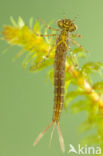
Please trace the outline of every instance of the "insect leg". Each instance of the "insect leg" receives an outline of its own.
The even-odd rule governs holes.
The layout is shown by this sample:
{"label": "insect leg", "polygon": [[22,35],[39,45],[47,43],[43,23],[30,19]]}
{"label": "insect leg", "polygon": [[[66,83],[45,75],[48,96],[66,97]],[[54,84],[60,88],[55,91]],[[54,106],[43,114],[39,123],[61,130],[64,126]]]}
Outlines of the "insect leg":
{"label": "insect leg", "polygon": [[75,56],[74,56],[71,48],[69,46],[70,56],[69,58],[75,67],[78,68],[78,64],[76,58],[75,60]]}
{"label": "insect leg", "polygon": [[36,64],[36,66],[31,66],[31,70],[33,71],[37,69],[39,68],[37,67],[41,66],[39,65],[46,61],[47,58],[48,60],[48,56],[49,57],[51,52],[55,46],[54,44],[52,47],[52,48],[49,49],[48,53],[41,61]]}
{"label": "insect leg", "polygon": [[47,28],[52,30],[55,31],[59,31],[60,33],[60,29],[58,29],[48,26],[44,20],[41,20],[41,21],[46,28],[47,26]]}
{"label": "insect leg", "polygon": [[72,39],[70,39],[72,43],[84,50],[86,53],[87,51],[84,47],[74,40]]}
{"label": "insect leg", "polygon": [[33,33],[37,36],[42,37],[50,37],[57,36],[57,34],[37,34],[33,29]]}
{"label": "insect leg", "polygon": [[32,28],[31,30],[36,36],[41,37],[50,37],[57,36],[57,34],[40,34],[36,33]]}
{"label": "insect leg", "polygon": [[64,43],[67,49],[68,49],[68,46],[65,41],[61,40],[63,41],[58,42],[58,45],[57,43],[56,48],[62,43]]}
{"label": "insect leg", "polygon": [[82,35],[77,33],[75,34],[71,34],[71,36],[70,34],[71,38],[76,38],[77,37],[82,38]]}
{"label": "insect leg", "polygon": [[72,43],[81,48],[83,48],[79,43],[72,39],[71,38]]}
{"label": "insect leg", "polygon": [[57,34],[39,34],[41,35],[37,34],[36,33],[37,36],[44,37],[50,37],[57,36]]}

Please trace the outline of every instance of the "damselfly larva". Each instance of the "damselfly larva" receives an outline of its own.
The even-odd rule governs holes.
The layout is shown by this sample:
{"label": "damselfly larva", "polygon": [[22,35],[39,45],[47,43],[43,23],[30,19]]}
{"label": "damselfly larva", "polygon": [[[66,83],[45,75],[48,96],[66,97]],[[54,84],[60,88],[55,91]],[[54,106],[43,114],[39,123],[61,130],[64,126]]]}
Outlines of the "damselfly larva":
{"label": "damselfly larva", "polygon": [[[65,80],[64,82],[65,76],[65,67],[66,55],[67,51],[69,48],[70,41],[69,39],[70,33],[76,30],[77,28],[75,24],[69,19],[62,19],[57,21],[57,25],[58,25],[60,29],[59,28],[60,33],[57,38],[55,46],[56,48],[55,53],[54,70],[54,110],[52,120],[48,126],[47,127],[37,138],[34,143],[35,146],[38,142],[43,136],[46,131],[53,125],[54,125],[53,128],[51,135],[51,139],[53,134],[53,132],[56,124],[57,127],[59,138],[61,148],[64,153],[65,149],[65,148],[63,139],[61,131],[59,126],[59,122],[62,109],[64,100],[64,90]],[[41,36],[43,36],[42,34]],[[46,36],[48,36],[47,34]],[[56,32],[56,29],[55,30]],[[58,29],[57,30],[58,32]],[[52,34],[51,35],[52,37]],[[54,34],[53,35],[54,37]]]}

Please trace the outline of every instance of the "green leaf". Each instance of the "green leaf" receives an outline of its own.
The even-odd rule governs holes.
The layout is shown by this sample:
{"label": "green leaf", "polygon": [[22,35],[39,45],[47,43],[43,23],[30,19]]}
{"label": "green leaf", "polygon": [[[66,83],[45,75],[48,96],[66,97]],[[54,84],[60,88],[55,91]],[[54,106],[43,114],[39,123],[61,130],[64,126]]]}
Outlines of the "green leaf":
{"label": "green leaf", "polygon": [[27,52],[27,53],[22,63],[24,67],[24,68],[28,68],[26,67],[32,62],[32,58],[34,60],[36,56],[35,56],[33,52]]}
{"label": "green leaf", "polygon": [[48,77],[53,85],[54,83],[54,69],[51,69],[48,73]]}
{"label": "green leaf", "polygon": [[31,29],[33,26],[33,17],[31,17],[29,21],[29,25]]}
{"label": "green leaf", "polygon": [[40,59],[40,61],[36,62],[37,60],[37,56],[34,62],[35,62],[30,68],[31,73],[32,72],[39,71],[43,69],[48,67],[49,66],[53,64],[53,60],[51,59],[45,60],[47,61],[42,62],[43,59]]}
{"label": "green leaf", "polygon": [[14,56],[13,61],[17,61],[15,60],[17,59],[23,55],[26,51],[24,48],[22,49]]}
{"label": "green leaf", "polygon": [[91,146],[99,144],[102,142],[103,142],[103,141],[99,139],[101,138],[97,135],[99,134],[93,134],[95,135],[91,134],[93,135],[86,137],[82,140],[81,145],[86,146],[84,145],[88,144],[88,146],[93,145]]}
{"label": "green leaf", "polygon": [[71,109],[73,113],[77,113],[81,111],[86,111],[86,109],[88,106],[87,107],[88,102],[85,100],[80,100],[71,105]]}
{"label": "green leaf", "polygon": [[88,73],[92,72],[100,71],[101,68],[103,68],[103,64],[98,62],[89,62],[85,64],[84,64],[82,68],[82,72],[87,73],[85,74],[90,74]]}
{"label": "green leaf", "polygon": [[75,90],[77,91],[72,91],[68,93],[67,92],[66,98],[72,98],[73,99],[77,96],[85,95],[85,92],[81,90]]}
{"label": "green leaf", "polygon": [[71,56],[73,60],[74,57],[74,61],[75,59],[77,63],[78,62],[78,58],[85,58],[87,53],[87,51],[83,51],[85,50],[81,47],[79,47],[72,50],[74,51],[71,51]]}
{"label": "green leaf", "polygon": [[[78,96],[84,95],[85,97],[85,93],[83,92],[84,91],[79,89],[75,91],[68,92],[65,94],[64,107],[66,110],[69,104],[70,104],[72,100],[76,98]],[[71,80],[70,78],[68,82],[67,80],[68,84],[67,87],[66,86],[66,90],[68,86],[72,83],[72,77]]]}
{"label": "green leaf", "polygon": [[79,48],[75,48],[73,51],[73,54],[76,54],[84,50],[83,49],[82,47],[77,47]]}
{"label": "green leaf", "polygon": [[22,18],[19,16],[18,19],[18,25],[20,28],[24,27],[25,24]]}
{"label": "green leaf", "polygon": [[40,26],[38,21],[36,21],[33,29],[35,32],[39,34],[40,32]]}
{"label": "green leaf", "polygon": [[103,81],[99,81],[101,82],[98,82],[93,85],[93,89],[101,91],[103,91]]}
{"label": "green leaf", "polygon": [[91,122],[91,124],[88,120],[84,122],[84,124],[83,122],[79,128],[79,133],[81,133],[91,130],[93,128],[94,128],[95,125],[93,125],[95,124]]}
{"label": "green leaf", "polygon": [[12,16],[11,15],[10,20],[14,27],[17,27],[17,24]]}

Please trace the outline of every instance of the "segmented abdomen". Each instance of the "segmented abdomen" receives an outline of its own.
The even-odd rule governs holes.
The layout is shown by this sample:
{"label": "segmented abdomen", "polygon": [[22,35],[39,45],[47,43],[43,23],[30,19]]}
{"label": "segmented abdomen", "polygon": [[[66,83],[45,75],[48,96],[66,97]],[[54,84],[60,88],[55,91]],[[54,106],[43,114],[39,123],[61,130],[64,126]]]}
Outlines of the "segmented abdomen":
{"label": "segmented abdomen", "polygon": [[61,39],[61,35],[60,35],[57,41],[56,46],[55,56],[54,69],[54,105],[53,120],[54,121],[58,122],[59,120],[63,105],[64,99],[64,84],[65,82],[64,83],[65,79],[64,81],[65,77],[65,62],[66,58],[67,44],[68,46],[67,42],[69,41],[65,40],[67,41],[62,41]]}

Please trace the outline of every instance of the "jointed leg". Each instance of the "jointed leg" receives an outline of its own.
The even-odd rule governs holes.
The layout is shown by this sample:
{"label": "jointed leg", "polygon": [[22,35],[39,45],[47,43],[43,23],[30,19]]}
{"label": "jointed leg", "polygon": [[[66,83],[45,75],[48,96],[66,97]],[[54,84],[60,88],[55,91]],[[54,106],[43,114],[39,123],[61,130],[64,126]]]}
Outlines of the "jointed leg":
{"label": "jointed leg", "polygon": [[34,32],[36,36],[43,37],[50,37],[57,36],[57,34],[38,34],[35,32]]}
{"label": "jointed leg", "polygon": [[58,42],[58,45],[57,43],[56,48],[62,43],[64,43],[67,49],[68,49],[68,46],[65,41],[61,40],[63,41]]}
{"label": "jointed leg", "polygon": [[83,47],[79,44],[79,43],[72,39],[71,38],[72,43],[81,48]]}
{"label": "jointed leg", "polygon": [[78,68],[78,64],[73,53],[71,48],[69,46],[70,56],[71,57],[69,57],[75,67]]}
{"label": "jointed leg", "polygon": [[71,38],[76,38],[77,37],[82,38],[82,35],[77,33],[75,34],[71,34],[71,36],[70,34]]}
{"label": "jointed leg", "polygon": [[36,36],[41,37],[50,37],[57,36],[57,34],[40,34],[36,33],[32,28],[31,30]]}
{"label": "jointed leg", "polygon": [[53,45],[49,50],[47,55],[43,57],[43,59],[39,62],[35,65],[37,66],[32,66],[31,69],[34,70],[38,69],[38,68],[40,65],[41,64],[47,60],[45,59],[48,59],[50,55],[51,52],[55,46]]}
{"label": "jointed leg", "polygon": [[52,30],[55,31],[60,31],[60,29],[58,29],[48,26],[44,20],[41,20],[41,21],[46,28],[47,26],[47,28]]}
{"label": "jointed leg", "polygon": [[71,39],[72,43],[84,50],[86,52],[88,51],[81,45],[77,42],[75,40]]}

